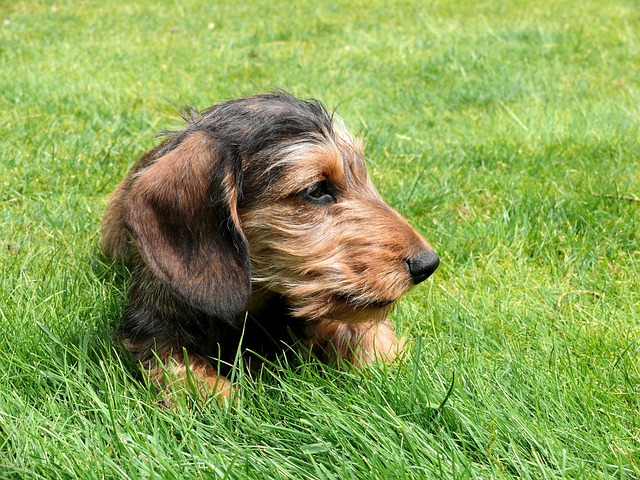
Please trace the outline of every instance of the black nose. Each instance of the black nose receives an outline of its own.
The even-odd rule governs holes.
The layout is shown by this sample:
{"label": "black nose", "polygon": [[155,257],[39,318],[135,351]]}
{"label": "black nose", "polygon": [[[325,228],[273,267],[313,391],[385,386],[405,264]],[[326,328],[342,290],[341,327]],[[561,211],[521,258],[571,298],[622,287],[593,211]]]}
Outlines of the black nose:
{"label": "black nose", "polygon": [[440,263],[439,256],[434,252],[430,252],[421,254],[406,261],[414,284],[415,286],[425,280],[435,272]]}

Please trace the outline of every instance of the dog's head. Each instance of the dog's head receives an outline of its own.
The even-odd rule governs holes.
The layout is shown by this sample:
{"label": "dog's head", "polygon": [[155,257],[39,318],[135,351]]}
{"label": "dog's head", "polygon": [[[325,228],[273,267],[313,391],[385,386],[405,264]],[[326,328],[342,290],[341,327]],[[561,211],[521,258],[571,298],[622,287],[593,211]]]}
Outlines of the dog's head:
{"label": "dog's head", "polygon": [[216,105],[199,114],[191,113],[185,129],[167,134],[168,138],[134,176],[124,217],[125,225],[137,244],[144,262],[165,286],[197,308],[232,323],[245,308],[253,291],[283,296],[295,317],[311,320],[326,319],[347,322],[383,320],[394,302],[412,286],[429,277],[440,261],[429,245],[398,213],[385,204],[367,176],[362,145],[318,103],[299,100],[282,92],[240,99]]}

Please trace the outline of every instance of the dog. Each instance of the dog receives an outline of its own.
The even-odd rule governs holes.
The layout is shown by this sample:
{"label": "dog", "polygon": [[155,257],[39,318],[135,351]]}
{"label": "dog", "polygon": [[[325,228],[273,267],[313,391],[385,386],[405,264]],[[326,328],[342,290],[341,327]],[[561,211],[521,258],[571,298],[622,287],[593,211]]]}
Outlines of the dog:
{"label": "dog", "polygon": [[329,113],[320,102],[301,100],[281,91],[222,102],[199,113],[191,109],[182,113],[187,124],[182,130],[163,132],[164,140],[141,158],[108,200],[102,230],[102,252],[115,262],[123,262],[131,269],[127,303],[117,331],[120,339],[149,378],[165,388],[195,379],[203,393],[225,397],[234,395],[228,372],[239,348],[263,359],[279,353],[295,342],[324,362],[337,365],[346,362],[360,368],[377,360],[391,361],[402,347],[387,317],[396,301],[412,287],[427,279],[437,268],[440,261],[430,244],[382,199],[367,175],[362,142],[350,134],[340,119]]}

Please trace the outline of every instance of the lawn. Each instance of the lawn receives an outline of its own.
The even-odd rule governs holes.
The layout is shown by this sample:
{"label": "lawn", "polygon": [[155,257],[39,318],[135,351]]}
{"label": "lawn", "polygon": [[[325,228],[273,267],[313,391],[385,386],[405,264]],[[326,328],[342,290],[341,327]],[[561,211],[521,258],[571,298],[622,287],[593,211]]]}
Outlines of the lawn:
{"label": "lawn", "polygon": [[[264,0],[250,1],[0,1],[0,414],[0,478],[195,478],[482,479],[598,478],[637,479],[640,475],[640,6],[635,0],[552,1],[424,1],[382,0],[339,2]],[[276,88],[321,100],[366,140],[370,175],[385,199],[430,240],[443,260],[437,274],[407,295],[391,316],[396,328],[407,338],[408,348],[400,362],[362,372],[332,370],[311,361],[279,361],[253,377],[238,369],[239,401],[233,410],[212,402],[192,405],[187,396],[172,409],[161,408],[156,391],[142,382],[133,364],[110,339],[124,305],[127,273],[107,265],[98,253],[100,222],[107,198],[138,157],[156,142],[155,133],[180,125],[177,110],[186,103],[202,109],[214,102]]]}

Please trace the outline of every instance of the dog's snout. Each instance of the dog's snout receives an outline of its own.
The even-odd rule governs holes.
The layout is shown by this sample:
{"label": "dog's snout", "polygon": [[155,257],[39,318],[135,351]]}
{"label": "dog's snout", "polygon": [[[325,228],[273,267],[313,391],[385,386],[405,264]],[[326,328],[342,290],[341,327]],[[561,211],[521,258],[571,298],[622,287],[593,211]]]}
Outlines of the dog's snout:
{"label": "dog's snout", "polygon": [[434,252],[429,251],[406,260],[414,286],[425,280],[433,274],[439,266],[440,262],[439,256]]}

